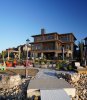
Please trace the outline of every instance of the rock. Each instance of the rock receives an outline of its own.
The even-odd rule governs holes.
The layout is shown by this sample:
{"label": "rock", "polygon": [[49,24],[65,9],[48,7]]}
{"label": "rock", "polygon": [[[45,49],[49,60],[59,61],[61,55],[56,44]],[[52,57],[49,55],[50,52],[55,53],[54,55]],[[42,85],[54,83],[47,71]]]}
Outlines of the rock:
{"label": "rock", "polygon": [[19,91],[17,90],[15,91],[16,95]]}
{"label": "rock", "polygon": [[22,83],[20,75],[14,75],[16,76],[11,76],[9,82],[9,87],[12,88],[12,87],[20,85]]}
{"label": "rock", "polygon": [[[68,82],[73,86],[76,88],[76,98],[71,99],[74,100],[87,100],[87,74],[82,74],[74,73],[76,74],[67,75],[69,74],[65,75],[67,74],[61,74],[57,75],[58,78],[62,78],[66,80]],[[69,79],[68,77],[69,75]]]}
{"label": "rock", "polygon": [[84,89],[83,92],[85,94],[87,90],[87,89]]}
{"label": "rock", "polygon": [[[25,100],[26,99],[26,94],[25,94],[26,92],[25,92],[27,88],[27,85],[29,81],[28,79],[23,79],[23,81],[19,75],[11,76],[11,77],[9,77],[8,81],[6,83],[4,82],[5,84],[2,84],[2,86],[3,88],[0,88],[0,97],[2,97],[5,98],[5,100]],[[5,89],[4,86],[6,84]],[[0,100],[3,100],[3,99],[0,99]],[[17,82],[15,83],[15,82]],[[4,81],[5,81],[5,80]]]}
{"label": "rock", "polygon": [[71,75],[71,79],[73,82],[77,82],[80,78],[80,74],[73,74],[75,75]]}

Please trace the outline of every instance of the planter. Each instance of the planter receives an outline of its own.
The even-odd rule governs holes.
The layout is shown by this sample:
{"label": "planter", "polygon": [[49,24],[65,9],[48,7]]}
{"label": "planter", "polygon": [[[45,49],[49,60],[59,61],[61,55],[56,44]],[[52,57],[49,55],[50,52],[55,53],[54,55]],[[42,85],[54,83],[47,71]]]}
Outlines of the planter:
{"label": "planter", "polygon": [[41,64],[41,68],[47,68],[49,66],[47,64],[43,64],[42,66]]}
{"label": "planter", "polygon": [[9,63],[8,62],[7,67],[12,67],[12,63]]}
{"label": "planter", "polygon": [[34,64],[34,67],[39,68],[42,66],[39,64]]}
{"label": "planter", "polygon": [[49,64],[48,67],[51,68],[52,68],[52,64]]}

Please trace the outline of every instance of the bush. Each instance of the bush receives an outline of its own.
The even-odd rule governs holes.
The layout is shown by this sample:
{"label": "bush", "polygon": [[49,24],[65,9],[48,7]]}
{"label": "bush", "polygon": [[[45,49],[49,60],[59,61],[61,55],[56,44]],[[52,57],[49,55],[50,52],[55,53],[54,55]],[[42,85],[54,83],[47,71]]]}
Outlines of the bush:
{"label": "bush", "polygon": [[40,64],[47,64],[47,60],[45,59],[41,59],[40,62]]}
{"label": "bush", "polygon": [[39,64],[39,60],[37,59],[35,59],[35,64]]}
{"label": "bush", "polygon": [[47,61],[46,64],[49,65],[50,63],[50,61]]}
{"label": "bush", "polygon": [[42,60],[41,65],[44,65],[46,63],[43,61]]}
{"label": "bush", "polygon": [[56,68],[59,70],[63,69],[62,68],[62,66],[61,62],[57,62],[56,64]]}
{"label": "bush", "polygon": [[58,70],[66,70],[67,71],[68,70],[67,67],[68,66],[66,62],[67,61],[60,61],[56,63],[56,66]]}
{"label": "bush", "polygon": [[73,68],[70,64],[68,67],[68,71],[69,69],[70,71],[74,69]]}

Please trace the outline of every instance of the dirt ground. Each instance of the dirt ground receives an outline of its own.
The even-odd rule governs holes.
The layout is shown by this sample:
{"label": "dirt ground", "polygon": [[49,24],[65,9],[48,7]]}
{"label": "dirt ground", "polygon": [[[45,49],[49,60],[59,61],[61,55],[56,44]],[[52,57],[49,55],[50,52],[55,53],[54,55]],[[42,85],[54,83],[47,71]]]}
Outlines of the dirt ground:
{"label": "dirt ground", "polygon": [[[4,74],[7,75],[5,74],[10,75],[14,75],[19,74],[23,76],[25,76],[25,69],[7,69],[3,71],[1,70],[0,69],[0,74]],[[27,69],[28,71],[28,75],[31,76],[35,76],[37,74],[38,70],[39,69]]]}

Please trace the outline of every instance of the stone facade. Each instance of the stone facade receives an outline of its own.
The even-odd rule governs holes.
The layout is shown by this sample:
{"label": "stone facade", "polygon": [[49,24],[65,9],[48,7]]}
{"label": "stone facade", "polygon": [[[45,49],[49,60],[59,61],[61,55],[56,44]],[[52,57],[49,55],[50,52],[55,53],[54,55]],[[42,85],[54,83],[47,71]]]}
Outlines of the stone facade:
{"label": "stone facade", "polygon": [[40,58],[46,57],[48,59],[61,59],[68,58],[73,59],[73,56],[75,52],[75,41],[76,39],[74,35],[73,34],[73,33],[58,34],[57,32],[52,32],[54,33],[46,33],[48,34],[42,33],[44,34],[40,33],[42,34],[31,36],[34,38],[34,42],[31,43],[31,49],[32,57],[36,58],[38,57],[42,57]]}

